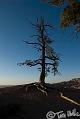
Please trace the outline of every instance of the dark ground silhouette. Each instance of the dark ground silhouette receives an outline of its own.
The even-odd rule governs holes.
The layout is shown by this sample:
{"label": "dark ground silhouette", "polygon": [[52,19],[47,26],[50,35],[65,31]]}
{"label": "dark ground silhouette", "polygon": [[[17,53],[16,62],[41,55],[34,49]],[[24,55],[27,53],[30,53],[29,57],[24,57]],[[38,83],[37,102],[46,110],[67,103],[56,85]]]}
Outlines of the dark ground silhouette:
{"label": "dark ground silhouette", "polygon": [[[80,114],[80,106],[78,106],[72,103],[62,99],[60,96],[60,92],[61,92],[66,96],[80,103],[80,89],[66,88],[59,86],[61,84],[57,84],[57,87],[49,84],[46,84],[51,87],[49,91],[48,89],[48,94],[47,96],[43,94],[38,90],[35,87],[35,86],[32,87],[27,90],[27,87],[33,84],[26,84],[24,85],[14,86],[5,88],[1,88],[0,91],[0,118],[3,119],[35,119],[46,119],[46,115],[49,111],[58,112],[63,110],[66,113],[67,110],[73,110],[75,108]],[[72,117],[68,118],[67,116],[67,119],[79,119],[79,117]],[[56,119],[57,119],[57,117],[53,118]]]}

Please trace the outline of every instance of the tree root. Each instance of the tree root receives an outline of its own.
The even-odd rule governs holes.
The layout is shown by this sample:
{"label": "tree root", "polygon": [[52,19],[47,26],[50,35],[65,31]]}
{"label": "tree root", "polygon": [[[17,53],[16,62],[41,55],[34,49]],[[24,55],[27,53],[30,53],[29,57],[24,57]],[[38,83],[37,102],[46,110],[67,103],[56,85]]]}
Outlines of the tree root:
{"label": "tree root", "polygon": [[39,91],[43,93],[42,94],[46,95],[47,96],[48,95],[47,88],[43,85],[40,83],[36,83],[34,84]]}
{"label": "tree root", "polygon": [[46,86],[43,85],[43,84],[36,82],[34,83],[33,83],[29,85],[28,86],[26,89],[27,93],[29,90],[30,89],[33,87],[34,87],[38,90],[44,95],[48,96],[48,92]]}

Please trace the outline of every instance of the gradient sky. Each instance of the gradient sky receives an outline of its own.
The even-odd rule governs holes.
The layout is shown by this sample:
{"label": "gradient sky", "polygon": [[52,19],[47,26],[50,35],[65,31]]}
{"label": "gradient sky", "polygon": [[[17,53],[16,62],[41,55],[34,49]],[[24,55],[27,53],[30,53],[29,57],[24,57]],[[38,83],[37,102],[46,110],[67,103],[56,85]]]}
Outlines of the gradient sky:
{"label": "gradient sky", "polygon": [[80,77],[80,34],[78,34],[78,38],[77,39],[76,34],[73,33],[73,29],[71,29],[63,30],[59,28],[59,16],[62,9],[55,7],[53,7],[43,3],[42,1],[38,0],[0,0],[0,85],[21,84],[37,81],[38,81],[40,72],[38,72],[36,67],[32,68],[21,67],[17,66],[17,63],[24,61],[26,59],[35,59],[38,54],[37,54],[36,50],[31,47],[30,47],[23,43],[23,40],[28,40],[28,41],[32,40],[32,41],[37,39],[35,38],[31,38],[30,36],[35,34],[35,30],[31,24],[29,23],[31,22],[35,24],[37,16],[39,19],[42,15],[43,16],[47,23],[53,24],[55,27],[55,29],[54,30],[49,32],[51,36],[55,41],[53,45],[53,46],[55,49],[60,55],[62,62],[60,63],[59,70],[61,74],[54,77],[54,76],[50,74],[46,79],[46,82],[50,82],[51,83],[60,81],[69,80],[76,77]]}

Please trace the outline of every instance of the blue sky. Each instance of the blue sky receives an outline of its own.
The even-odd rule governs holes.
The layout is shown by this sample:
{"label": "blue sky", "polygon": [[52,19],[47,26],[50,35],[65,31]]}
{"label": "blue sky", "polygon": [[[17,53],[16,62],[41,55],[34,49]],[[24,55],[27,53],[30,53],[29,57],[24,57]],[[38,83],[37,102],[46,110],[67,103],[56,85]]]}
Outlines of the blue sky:
{"label": "blue sky", "polygon": [[61,73],[61,75],[54,76],[50,74],[46,79],[46,82],[50,82],[51,83],[60,81],[69,80],[76,77],[80,77],[80,65],[79,67],[80,59],[80,52],[79,54],[80,48],[80,34],[78,34],[78,39],[76,39],[76,35],[73,33],[72,35],[72,29],[63,30],[59,28],[59,16],[62,9],[55,7],[53,7],[43,3],[42,1],[38,0],[0,0],[0,85],[20,84],[28,83],[36,81],[38,81],[40,72],[38,72],[36,67],[32,68],[21,67],[17,66],[17,63],[20,62],[24,61],[26,59],[35,59],[37,55],[37,54],[36,50],[31,47],[30,47],[23,43],[23,39],[24,41],[25,39],[29,41],[32,40],[32,41],[37,39],[35,37],[34,39],[29,36],[33,35],[35,32],[35,30],[30,23],[30,22],[35,23],[37,17],[39,18],[42,16],[44,16],[44,18],[48,24],[49,23],[55,25],[55,29],[54,30],[49,32],[51,36],[55,41],[53,45],[53,46],[55,49],[60,55],[62,62],[60,63],[59,70]]}

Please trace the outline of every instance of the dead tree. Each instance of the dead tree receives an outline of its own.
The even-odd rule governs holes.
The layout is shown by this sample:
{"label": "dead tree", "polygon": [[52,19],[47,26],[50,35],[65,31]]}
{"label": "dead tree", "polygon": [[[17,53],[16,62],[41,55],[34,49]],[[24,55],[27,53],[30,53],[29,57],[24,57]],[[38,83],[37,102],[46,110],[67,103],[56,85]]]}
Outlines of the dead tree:
{"label": "dead tree", "polygon": [[37,42],[30,42],[24,41],[26,44],[35,46],[38,50],[40,54],[40,55],[39,59],[33,60],[27,60],[21,63],[19,63],[20,67],[21,65],[25,65],[31,67],[38,65],[41,67],[39,67],[41,74],[40,72],[39,84],[41,85],[38,85],[42,87],[40,88],[43,88],[43,86],[45,83],[45,78],[48,73],[52,71],[52,74],[53,72],[55,76],[57,72],[58,73],[59,57],[54,50],[50,45],[51,45],[52,41],[49,37],[47,32],[47,28],[49,27],[53,27],[51,25],[45,24],[44,20],[42,17],[39,21],[37,18],[37,22],[36,25],[34,25],[37,31],[37,35],[35,35],[39,38],[37,38]]}

